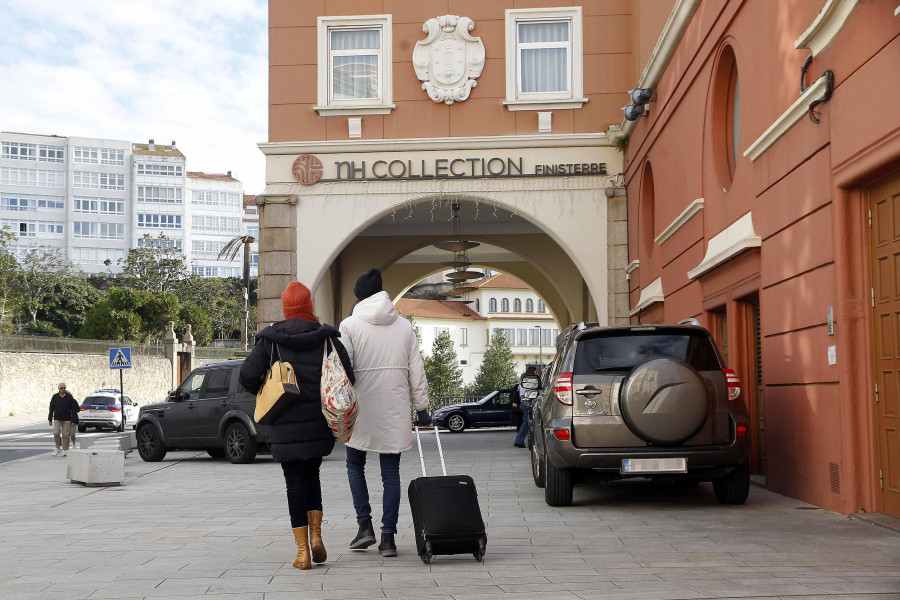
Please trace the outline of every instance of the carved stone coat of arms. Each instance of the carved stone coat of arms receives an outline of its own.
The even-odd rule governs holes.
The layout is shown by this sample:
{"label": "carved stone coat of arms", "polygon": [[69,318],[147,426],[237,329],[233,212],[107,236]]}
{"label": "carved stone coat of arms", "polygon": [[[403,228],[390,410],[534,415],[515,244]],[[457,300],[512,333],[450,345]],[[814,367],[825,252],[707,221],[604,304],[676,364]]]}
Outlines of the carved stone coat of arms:
{"label": "carved stone coat of arms", "polygon": [[422,87],[435,102],[450,104],[466,100],[469,96],[471,89],[477,85],[476,79],[481,75],[485,61],[485,50],[480,38],[468,34],[476,26],[470,18],[453,15],[447,15],[430,19],[424,23],[423,28],[427,35],[426,39],[417,42],[413,54],[413,63],[417,77],[423,82]]}

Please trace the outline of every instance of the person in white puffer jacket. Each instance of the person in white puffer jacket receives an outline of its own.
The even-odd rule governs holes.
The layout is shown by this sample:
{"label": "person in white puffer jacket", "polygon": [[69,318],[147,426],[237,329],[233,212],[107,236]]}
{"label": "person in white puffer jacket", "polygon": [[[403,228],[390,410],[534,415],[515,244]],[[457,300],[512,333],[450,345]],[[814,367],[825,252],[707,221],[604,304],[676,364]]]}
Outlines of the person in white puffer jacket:
{"label": "person in white puffer jacket", "polygon": [[372,524],[371,509],[365,477],[366,452],[376,452],[379,456],[383,486],[383,512],[380,544],[378,548],[382,556],[397,556],[395,541],[401,493],[399,475],[400,453],[413,447],[409,404],[411,399],[417,414],[417,423],[422,426],[432,425],[428,410],[428,386],[419,345],[412,324],[398,313],[389,296],[382,288],[381,272],[374,267],[358,277],[353,293],[360,300],[349,317],[340,324],[341,339],[349,355],[356,377],[354,387],[358,398],[359,413],[346,449],[348,477],[359,526],[358,534],[349,547],[354,550],[364,550],[376,541]]}

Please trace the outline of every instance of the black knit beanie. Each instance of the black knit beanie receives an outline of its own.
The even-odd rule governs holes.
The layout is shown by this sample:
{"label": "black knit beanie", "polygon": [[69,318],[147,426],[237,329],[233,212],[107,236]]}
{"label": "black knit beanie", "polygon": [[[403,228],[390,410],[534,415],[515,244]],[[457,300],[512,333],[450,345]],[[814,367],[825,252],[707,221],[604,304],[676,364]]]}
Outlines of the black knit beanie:
{"label": "black knit beanie", "polygon": [[380,270],[373,267],[368,270],[358,277],[353,290],[357,299],[362,300],[382,291],[382,276]]}

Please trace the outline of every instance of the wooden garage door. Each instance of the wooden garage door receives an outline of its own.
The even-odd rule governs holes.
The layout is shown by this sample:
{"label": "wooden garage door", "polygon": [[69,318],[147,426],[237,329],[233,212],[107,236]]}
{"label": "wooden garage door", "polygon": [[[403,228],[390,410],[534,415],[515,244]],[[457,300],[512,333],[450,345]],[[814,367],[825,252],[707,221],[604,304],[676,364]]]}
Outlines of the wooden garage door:
{"label": "wooden garage door", "polygon": [[879,451],[878,477],[882,496],[882,512],[900,518],[900,408],[900,176],[870,191],[872,268],[875,338],[874,349],[877,388],[876,407],[876,427]]}

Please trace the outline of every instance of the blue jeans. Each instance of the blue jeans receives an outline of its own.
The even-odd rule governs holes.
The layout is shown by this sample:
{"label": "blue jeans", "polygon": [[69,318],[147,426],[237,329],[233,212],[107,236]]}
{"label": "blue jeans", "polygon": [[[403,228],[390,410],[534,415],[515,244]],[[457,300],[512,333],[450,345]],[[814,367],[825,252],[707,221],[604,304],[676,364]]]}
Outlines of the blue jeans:
{"label": "blue jeans", "polygon": [[[401,493],[399,473],[400,454],[379,454],[381,474],[383,486],[383,502],[382,533],[397,533],[397,526]],[[371,517],[371,508],[365,476],[366,452],[355,449],[348,446],[346,450],[346,463],[349,482],[358,524]]]}
{"label": "blue jeans", "polygon": [[522,424],[519,429],[514,442],[516,444],[524,444],[529,430],[528,411],[524,411],[523,416],[523,420]]}

